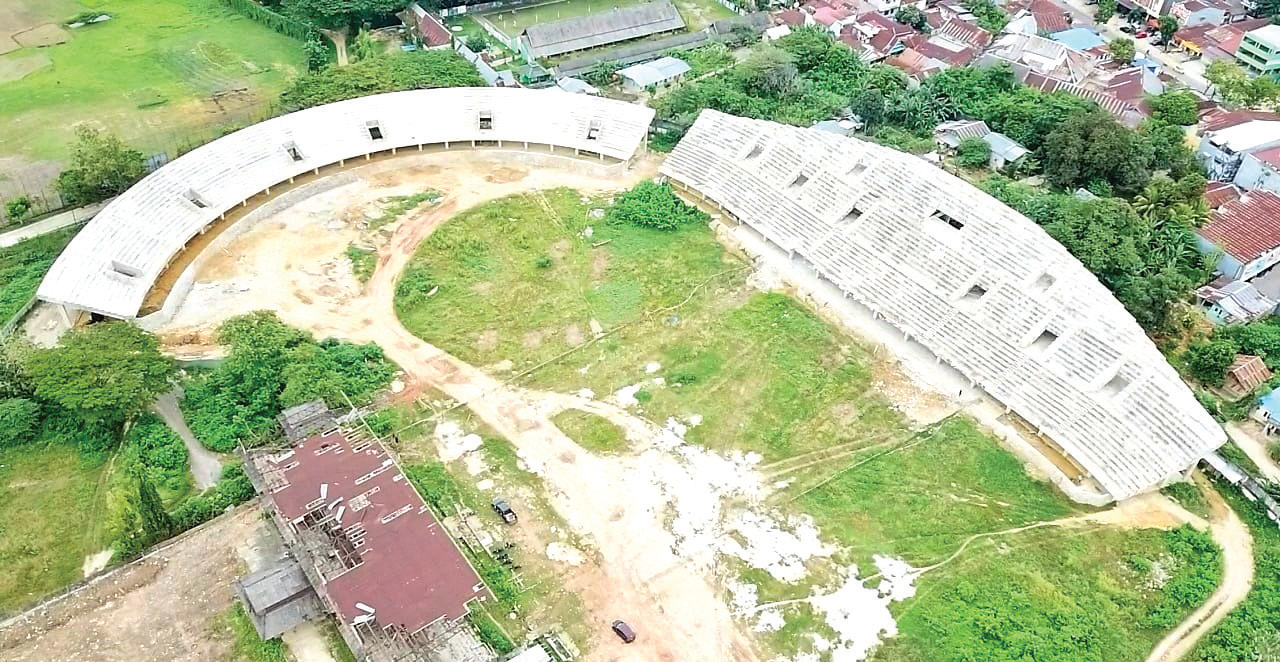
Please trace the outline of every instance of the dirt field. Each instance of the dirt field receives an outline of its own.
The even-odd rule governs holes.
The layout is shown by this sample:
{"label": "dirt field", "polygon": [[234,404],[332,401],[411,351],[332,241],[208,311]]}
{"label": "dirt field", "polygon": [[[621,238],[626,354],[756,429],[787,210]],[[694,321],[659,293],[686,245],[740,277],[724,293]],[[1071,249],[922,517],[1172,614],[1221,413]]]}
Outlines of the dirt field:
{"label": "dirt field", "polygon": [[232,581],[244,573],[248,564],[256,565],[264,554],[271,555],[273,534],[256,506],[246,506],[232,515],[221,518],[148,556],[145,560],[109,574],[69,596],[0,626],[0,662],[48,662],[56,660],[79,660],[99,662],[138,662],[147,661],[222,662],[230,649],[231,641],[216,625],[233,604]]}

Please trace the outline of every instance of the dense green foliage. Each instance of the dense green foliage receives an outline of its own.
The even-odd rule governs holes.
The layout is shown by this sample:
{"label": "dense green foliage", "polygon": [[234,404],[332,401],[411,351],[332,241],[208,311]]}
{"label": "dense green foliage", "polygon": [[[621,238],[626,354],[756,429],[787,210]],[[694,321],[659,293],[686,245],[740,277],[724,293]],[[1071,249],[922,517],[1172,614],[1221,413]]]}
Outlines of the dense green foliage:
{"label": "dense green foliage", "polygon": [[1057,188],[1067,190],[1084,187],[1096,193],[1103,192],[1128,196],[1138,193],[1147,183],[1151,175],[1149,165],[1154,157],[1153,149],[1140,135],[1121,126],[1108,114],[1100,110],[1070,115],[1046,138],[1042,155],[1043,168],[1046,179]]}
{"label": "dense green foliage", "polygon": [[929,28],[925,14],[919,8],[909,5],[898,7],[893,16],[894,20],[898,22],[912,27],[919,31],[928,32]]}
{"label": "dense green foliage", "polygon": [[474,67],[451,50],[430,50],[390,56],[373,57],[342,67],[332,67],[300,77],[281,97],[281,104],[287,112],[347,99],[382,93],[417,89],[484,85]]}
{"label": "dense green foliage", "polygon": [[152,402],[157,394],[168,390],[174,370],[172,361],[160,354],[157,338],[133,325],[122,322],[106,322],[67,334],[60,347],[34,352],[25,364],[38,398],[54,403],[86,420],[120,422],[137,414]]}
{"label": "dense green foliage", "polygon": [[409,465],[404,467],[404,473],[426,502],[438,515],[447,516],[455,513],[461,497],[456,485],[445,467],[439,463],[427,463],[429,464]]}
{"label": "dense green foliage", "polygon": [[468,623],[474,628],[480,640],[491,648],[500,656],[504,656],[515,651],[516,645],[504,632],[493,618],[486,613],[473,608],[467,612]]}
{"label": "dense green foliage", "polygon": [[170,492],[183,492],[189,487],[188,452],[181,440],[163,421],[153,414],[147,413],[137,419],[125,437],[123,459],[129,463],[135,463],[146,469],[148,477],[154,484],[162,486]]}
{"label": "dense green foliage", "polygon": [[1008,15],[992,0],[965,0],[962,4],[976,16],[980,27],[994,34],[1000,34],[1009,21]]}
{"label": "dense green foliage", "polygon": [[1186,355],[1186,360],[1188,368],[1192,377],[1203,384],[1211,386],[1221,386],[1228,370],[1237,352],[1237,345],[1230,340],[1223,339],[1210,342],[1201,342],[1192,344],[1188,349]]}
{"label": "dense green foliage", "polygon": [[330,29],[355,29],[365,23],[383,20],[401,10],[408,4],[408,0],[282,0],[281,6],[286,14],[296,19]]}
{"label": "dense green foliage", "polygon": [[1235,60],[1216,60],[1205,66],[1205,77],[1214,87],[1217,97],[1231,106],[1280,108],[1280,82],[1268,76],[1249,76]]}
{"label": "dense green foliage", "polygon": [[1222,568],[1222,552],[1207,532],[1197,531],[1185,525],[1166,534],[1170,553],[1179,562],[1163,588],[1161,601],[1150,610],[1143,621],[1145,626],[1158,629],[1169,629],[1178,624],[1186,613],[1204,603],[1216,588],[1221,578]]}
{"label": "dense green foliage", "polygon": [[307,42],[317,38],[317,29],[307,20],[300,20],[276,12],[264,5],[276,4],[272,2],[257,3],[252,0],[222,0],[239,13],[275,31],[301,41]]}
{"label": "dense green foliage", "polygon": [[1130,64],[1133,60],[1136,54],[1136,47],[1133,40],[1125,37],[1120,37],[1109,42],[1108,48],[1114,61],[1123,64]]}
{"label": "dense green foliage", "polygon": [[79,230],[80,226],[74,226],[29,239],[8,247],[0,248],[0,328],[10,321],[34,296],[39,284],[57,257]]}
{"label": "dense green foliage", "polygon": [[225,467],[219,481],[213,490],[184,500],[175,510],[170,513],[170,518],[176,531],[185,531],[216,517],[228,509],[243,503],[254,497],[255,493],[251,482],[245,474],[242,465],[234,464]]}
{"label": "dense green foliage", "polygon": [[26,217],[32,208],[32,203],[29,197],[23,195],[19,195],[4,202],[4,220],[9,223],[13,223],[21,220]]}
{"label": "dense green foliage", "polygon": [[606,220],[611,223],[620,223],[661,230],[674,230],[686,224],[704,222],[708,220],[706,214],[686,204],[678,198],[668,185],[661,185],[645,180],[617,197],[614,204],[606,213]]}
{"label": "dense green foliage", "polygon": [[1194,94],[1186,90],[1171,90],[1150,98],[1148,102],[1151,109],[1153,119],[1172,125],[1183,126],[1190,126],[1196,124],[1198,111],[1198,101]]}
{"label": "dense green foliage", "polygon": [[25,444],[33,440],[39,428],[40,418],[40,407],[36,402],[23,398],[0,399],[0,446],[15,446]]}
{"label": "dense green foliage", "polygon": [[1253,586],[1242,604],[1234,610],[1212,631],[1207,635],[1186,659],[1192,662],[1254,662],[1269,659],[1262,657],[1263,648],[1280,628],[1280,528],[1266,516],[1266,511],[1261,503],[1247,499],[1238,489],[1219,481],[1216,485],[1230,505],[1249,527],[1253,540],[1255,573]]}
{"label": "dense green foliage", "polygon": [[271,428],[275,418],[283,409],[315,399],[323,399],[332,407],[346,406],[344,394],[354,402],[364,402],[376,390],[389,383],[394,368],[376,345],[358,345],[330,339],[316,343],[310,335],[285,325],[271,312],[259,311],[229,319],[219,329],[219,340],[230,350],[227,359],[213,371],[196,377],[188,387],[182,405],[195,435],[210,449],[222,452],[231,451],[238,443],[251,441]]}
{"label": "dense green foliage", "polygon": [[80,125],[76,130],[76,142],[70,146],[70,166],[59,175],[56,181],[56,188],[69,205],[81,205],[103,200],[121,193],[147,174],[143,153],[128,147],[116,136],[102,132],[88,125]]}
{"label": "dense green foliage", "polygon": [[976,169],[986,167],[989,162],[991,154],[990,144],[979,138],[972,138],[961,141],[956,147],[956,163],[965,169]]}
{"label": "dense green foliage", "polygon": [[1164,178],[1155,179],[1132,204],[1115,198],[1084,200],[1066,194],[1050,193],[995,177],[982,184],[984,190],[1038,223],[1055,239],[1061,243],[1112,291],[1145,329],[1152,330],[1169,330],[1173,324],[1174,304],[1185,298],[1193,283],[1202,282],[1208,275],[1208,267],[1198,251],[1192,231],[1200,219],[1193,204],[1202,195],[1204,179],[1197,175],[1191,175],[1176,183]]}

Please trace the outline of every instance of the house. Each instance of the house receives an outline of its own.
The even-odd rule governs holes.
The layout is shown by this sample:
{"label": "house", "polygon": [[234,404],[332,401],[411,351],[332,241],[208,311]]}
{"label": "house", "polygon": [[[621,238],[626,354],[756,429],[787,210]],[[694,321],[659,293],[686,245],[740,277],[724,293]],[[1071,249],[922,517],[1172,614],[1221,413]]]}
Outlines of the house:
{"label": "house", "polygon": [[1216,271],[1233,280],[1248,280],[1275,266],[1280,260],[1280,195],[1265,191],[1253,191],[1242,195],[1236,200],[1227,202],[1212,212],[1210,221],[1197,230],[1197,238],[1202,251],[1206,253],[1222,250]]}
{"label": "house", "polygon": [[1255,111],[1222,112],[1218,111],[1204,117],[1199,124],[1201,138],[1196,157],[1205,165],[1209,179],[1225,181],[1233,181],[1241,165],[1245,154],[1280,145],[1280,115]]}
{"label": "house", "polygon": [[233,586],[245,609],[245,613],[261,639],[267,640],[279,637],[306,621],[323,617],[324,612],[318,597],[298,563],[290,557],[282,561],[250,574],[234,582]]}
{"label": "house", "polygon": [[1280,145],[1246,153],[1243,157],[1239,168],[1233,180],[1234,184],[1247,191],[1262,190],[1280,194]]}
{"label": "house", "polygon": [[1236,399],[1252,392],[1260,386],[1270,381],[1273,375],[1260,357],[1251,355],[1238,354],[1227,371],[1224,383],[1224,389]]}
{"label": "house", "polygon": [[1245,33],[1235,53],[1236,60],[1250,73],[1255,76],[1264,75],[1280,79],[1280,25],[1269,24]]}
{"label": "house", "polygon": [[1050,34],[1051,39],[1063,44],[1076,51],[1085,52],[1106,46],[1107,42],[1095,31],[1085,27],[1077,27]]}
{"label": "house", "polygon": [[1050,39],[1030,34],[1011,33],[999,37],[977,61],[977,66],[989,66],[1008,62],[1020,80],[1025,79],[1028,73],[1034,73],[1063,82],[1077,85],[1084,82],[1097,67],[1097,58]]}
{"label": "house", "polygon": [[618,71],[617,74],[622,81],[622,90],[632,94],[637,94],[645,90],[667,86],[677,81],[692,68],[687,63],[674,57],[666,56],[650,62],[630,66]]}
{"label": "house", "polygon": [[792,33],[791,26],[784,24],[779,24],[766,29],[762,38],[767,41],[774,41],[782,38]]}
{"label": "house", "polygon": [[1034,72],[1027,71],[1021,79],[1023,84],[1047,93],[1064,92],[1093,102],[1116,118],[1119,122],[1128,127],[1135,128],[1145,119],[1146,113],[1135,103],[1121,99],[1106,90],[1095,87],[1072,83]]}
{"label": "house", "polygon": [[956,120],[939,124],[934,131],[934,138],[940,149],[947,151],[955,150],[961,142],[971,139],[983,139],[992,132],[984,121],[976,120]]}
{"label": "house", "polygon": [[847,137],[853,136],[859,130],[863,128],[862,122],[857,119],[847,119],[829,120],[825,120],[815,123],[811,128]]}
{"label": "house", "polygon": [[1248,323],[1273,314],[1276,309],[1276,303],[1263,295],[1249,282],[1240,280],[1232,280],[1226,275],[1217,278],[1212,282],[1197,289],[1195,293],[1196,299],[1208,318],[1217,326],[1227,326]]}
{"label": "house", "polygon": [[1227,23],[1232,13],[1232,9],[1228,0],[1181,0],[1171,5],[1170,14],[1182,27],[1194,27],[1204,25],[1222,25]]}
{"label": "house", "polygon": [[807,12],[796,9],[784,9],[771,14],[772,21],[775,26],[787,26],[791,28],[796,28],[811,24],[811,17]]}
{"label": "house", "polygon": [[408,5],[406,13],[410,29],[421,43],[422,47],[429,50],[449,47],[452,40],[451,34],[438,17],[427,11],[416,2]]}
{"label": "house", "polygon": [[1015,165],[1031,152],[1015,141],[1000,133],[991,132],[981,138],[989,145],[991,152],[989,166],[994,170],[1000,170],[1010,165]]}
{"label": "house", "polygon": [[556,88],[565,91],[576,94],[599,95],[599,89],[580,79],[572,77],[562,77],[556,80]]}
{"label": "house", "polygon": [[1050,0],[1012,0],[1003,7],[1011,18],[1005,32],[1035,35],[1040,34],[1053,34],[1070,29],[1073,21],[1071,14]]}
{"label": "house", "polygon": [[1261,18],[1223,25],[1205,25],[1183,28],[1176,32],[1172,41],[1173,45],[1187,53],[1210,61],[1229,60],[1233,59],[1244,34],[1252,30],[1269,24],[1269,18]]}
{"label": "house", "polygon": [[1143,9],[1149,18],[1153,19],[1157,19],[1161,16],[1169,14],[1173,0],[1126,0],[1123,4]]}
{"label": "house", "polygon": [[519,36],[520,47],[527,60],[546,58],[657,34],[685,30],[685,22],[670,0],[659,0],[552,22],[537,24],[526,28]]}
{"label": "house", "polygon": [[1209,209],[1215,210],[1228,203],[1239,199],[1243,192],[1233,184],[1228,182],[1223,182],[1211,181],[1206,184],[1204,195],[1204,199]]}
{"label": "house", "polygon": [[1265,431],[1269,434],[1276,432],[1280,427],[1280,389],[1276,389],[1261,398],[1259,402],[1259,413],[1261,416]]}
{"label": "house", "polygon": [[980,52],[992,44],[993,34],[974,23],[955,18],[948,20],[933,30],[932,35],[939,37],[944,37],[971,47],[977,52]]}
{"label": "house", "polygon": [[903,40],[918,33],[912,27],[895,21],[876,12],[868,12],[859,15],[840,30],[838,39],[860,55],[865,61],[872,62],[881,60],[904,49]]}
{"label": "house", "polygon": [[[904,50],[885,59],[884,63],[902,71],[910,78],[918,82],[922,82],[931,75],[943,71],[950,67],[947,63],[939,59],[927,55],[908,44]],[[919,44],[922,48],[927,46],[927,40]]]}

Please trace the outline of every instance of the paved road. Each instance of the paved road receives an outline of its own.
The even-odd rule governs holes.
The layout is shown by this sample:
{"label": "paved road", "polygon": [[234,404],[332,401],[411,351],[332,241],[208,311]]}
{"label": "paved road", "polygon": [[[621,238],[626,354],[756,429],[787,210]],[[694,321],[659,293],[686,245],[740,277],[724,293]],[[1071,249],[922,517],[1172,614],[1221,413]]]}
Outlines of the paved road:
{"label": "paved road", "polygon": [[218,456],[204,448],[196,439],[186,424],[177,403],[182,394],[180,386],[158,397],[153,409],[182,440],[189,452],[189,463],[197,490],[203,490],[216,485],[222,471],[222,463]]}
{"label": "paved road", "polygon": [[[1159,62],[1164,68],[1164,73],[1173,77],[1189,88],[1203,92],[1209,87],[1208,81],[1203,78],[1203,63],[1198,60],[1189,60],[1185,54],[1174,52],[1166,53],[1159,47],[1151,46],[1148,40],[1134,39],[1137,54]],[[1091,28],[1098,32],[1101,37],[1108,41],[1121,37],[1133,39],[1132,35],[1118,31],[1123,22],[1115,16],[1105,24],[1096,24],[1093,16],[1097,6],[1086,5],[1083,0],[1057,0],[1057,4],[1071,14],[1073,21],[1072,26]],[[1181,70],[1175,69],[1176,64]]]}
{"label": "paved road", "polygon": [[22,241],[90,219],[100,211],[109,201],[106,201],[83,207],[69,210],[20,228],[0,234],[0,248],[11,246]]}

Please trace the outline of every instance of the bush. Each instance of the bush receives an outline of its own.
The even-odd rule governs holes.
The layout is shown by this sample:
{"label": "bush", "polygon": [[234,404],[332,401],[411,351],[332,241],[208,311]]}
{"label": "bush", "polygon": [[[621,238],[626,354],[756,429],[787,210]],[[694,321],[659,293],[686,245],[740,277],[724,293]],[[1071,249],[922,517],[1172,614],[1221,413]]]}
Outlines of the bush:
{"label": "bush", "polygon": [[92,127],[82,125],[76,128],[76,140],[71,147],[70,167],[59,174],[55,183],[57,190],[70,205],[81,205],[104,200],[123,192],[143,177],[147,172],[142,152],[128,148],[117,136],[100,132]]}
{"label": "bush", "polygon": [[646,181],[638,184],[630,190],[620,195],[607,213],[606,220],[611,223],[620,224],[628,224],[665,231],[675,230],[687,224],[708,221],[707,215],[681,201],[668,186]]}
{"label": "bush", "polygon": [[1225,339],[1208,342],[1199,342],[1192,345],[1187,349],[1186,358],[1188,368],[1191,374],[1197,381],[1210,386],[1222,386],[1227,371],[1234,360],[1238,349],[1234,342]]}
{"label": "bush", "polygon": [[33,440],[40,425],[40,408],[38,404],[30,400],[19,398],[0,399],[0,447],[21,445]]}
{"label": "bush", "polygon": [[229,508],[237,506],[253,498],[255,493],[253,487],[241,465],[235,464],[224,468],[220,481],[212,492],[189,498],[170,514],[175,533],[190,529],[216,517]]}
{"label": "bush", "polygon": [[483,612],[473,611],[468,611],[467,620],[473,628],[481,641],[487,645],[500,656],[504,656],[514,651],[516,646],[491,617]]}
{"label": "bush", "polygon": [[353,98],[383,93],[417,89],[484,85],[483,81],[471,64],[450,50],[416,52],[392,56],[374,57],[342,67],[332,67],[300,77],[280,98],[285,111],[291,111]]}
{"label": "bush", "polygon": [[551,257],[547,256],[541,256],[535,260],[535,267],[541,269],[545,269],[549,268],[553,265],[553,261]]}
{"label": "bush", "polygon": [[467,37],[465,41],[465,44],[467,48],[476,53],[480,53],[488,48],[488,40],[482,35],[478,34],[474,34]]}
{"label": "bush", "polygon": [[986,167],[990,161],[991,150],[989,144],[981,139],[972,138],[964,140],[958,144],[956,152],[956,163],[964,169],[977,169]]}
{"label": "bush", "polygon": [[8,200],[5,204],[5,219],[10,222],[16,222],[21,220],[26,217],[32,208],[32,201],[26,196],[19,196]]}
{"label": "bush", "polygon": [[404,473],[426,502],[438,514],[443,516],[454,513],[461,497],[457,486],[442,463],[431,463],[430,464],[404,467]]}

